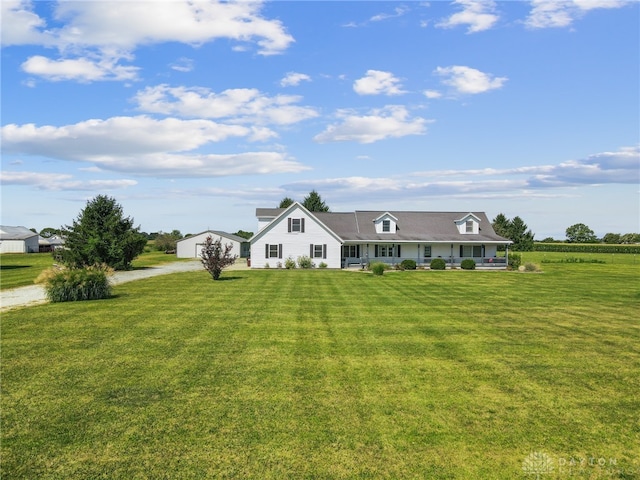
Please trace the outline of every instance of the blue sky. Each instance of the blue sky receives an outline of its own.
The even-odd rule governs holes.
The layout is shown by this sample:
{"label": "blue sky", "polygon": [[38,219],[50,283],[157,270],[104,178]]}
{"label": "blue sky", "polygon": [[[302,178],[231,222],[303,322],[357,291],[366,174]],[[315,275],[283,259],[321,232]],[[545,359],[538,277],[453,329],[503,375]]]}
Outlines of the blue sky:
{"label": "blue sky", "polygon": [[563,240],[566,227],[584,222],[598,234],[640,232],[640,38],[640,3],[614,0],[370,2],[274,2],[98,1],[64,2],[2,0],[2,224],[40,229],[70,224],[90,198],[102,193],[114,197],[144,231],[256,230],[255,207],[275,207],[285,195],[300,201],[315,188],[333,211],[374,210],[484,211],[489,215],[521,216],[539,239],[549,236]]}

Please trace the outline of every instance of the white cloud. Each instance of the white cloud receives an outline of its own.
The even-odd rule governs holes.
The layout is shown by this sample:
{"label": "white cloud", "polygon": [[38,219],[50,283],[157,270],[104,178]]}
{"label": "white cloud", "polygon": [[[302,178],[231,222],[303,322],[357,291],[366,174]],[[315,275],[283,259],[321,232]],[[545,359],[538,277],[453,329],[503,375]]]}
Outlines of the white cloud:
{"label": "white cloud", "polygon": [[184,57],[182,57],[177,61],[170,65],[170,68],[176,71],[186,73],[192,71],[194,67],[194,63],[192,59]]}
{"label": "white cloud", "polygon": [[407,109],[402,106],[391,105],[380,109],[374,109],[366,115],[358,115],[351,111],[342,110],[337,112],[339,123],[328,126],[326,130],[314,137],[315,141],[321,143],[344,141],[354,141],[360,143],[372,143],[380,140],[403,137],[410,135],[421,135],[426,133],[426,124],[430,121],[419,117],[411,117]]}
{"label": "white cloud", "polygon": [[462,6],[462,10],[454,14],[437,24],[436,27],[445,28],[450,28],[462,25],[468,25],[467,33],[475,33],[490,29],[498,22],[499,16],[495,13],[495,2],[491,0],[458,0],[454,3]]}
{"label": "white cloud", "polygon": [[[334,201],[352,203],[355,197],[361,205],[390,200],[399,201],[408,198],[415,202],[422,198],[491,199],[553,198],[575,196],[575,186],[590,186],[606,184],[637,184],[640,180],[640,147],[622,148],[616,152],[607,152],[593,155],[581,160],[573,160],[554,165],[536,165],[502,169],[452,170],[430,170],[386,177],[369,177],[359,176],[306,180],[290,183],[281,187],[284,191],[305,193],[312,189],[320,190]],[[563,190],[570,187],[572,191]]]}
{"label": "white cloud", "polygon": [[88,82],[102,80],[132,80],[137,77],[138,67],[117,65],[113,59],[102,58],[98,62],[87,58],[72,59],[52,60],[39,55],[31,57],[21,65],[24,72],[46,78],[52,81],[71,80],[76,80],[82,82]]}
{"label": "white cloud", "polygon": [[[130,80],[138,68],[121,65],[122,60],[131,60],[133,51],[140,46],[171,42],[178,42],[196,46],[220,39],[227,39],[238,42],[245,49],[248,44],[255,44],[260,55],[272,55],[284,52],[294,40],[287,32],[280,21],[266,19],[261,15],[262,2],[221,2],[216,0],[196,1],[179,0],[158,2],[144,1],[135,2],[119,1],[116,9],[113,2],[90,1],[84,2],[57,2],[53,4],[55,19],[66,23],[60,28],[47,27],[46,22],[34,12],[30,0],[2,0],[2,46],[31,44],[58,48],[60,58],[31,57],[22,66],[29,73],[53,80]],[[150,21],[150,9],[154,13]]]}
{"label": "white cloud", "polygon": [[35,187],[40,190],[57,191],[63,190],[68,191],[101,191],[127,188],[137,185],[138,181],[127,179],[105,180],[74,180],[72,175],[66,174],[22,171],[18,172],[10,171],[4,171],[0,173],[0,180],[3,185],[25,185]]}
{"label": "white cloud", "polygon": [[495,77],[490,74],[482,72],[476,69],[465,66],[450,66],[448,67],[437,67],[434,73],[439,76],[443,77],[442,83],[453,88],[455,94],[477,94],[500,88],[509,80],[505,77]]}
{"label": "white cloud", "polygon": [[235,137],[250,137],[264,135],[259,129],[236,125],[225,125],[206,120],[183,120],[172,118],[157,120],[144,116],[132,117],[115,117],[104,120],[91,120],[61,127],[10,124],[2,127],[2,147],[4,152],[89,163],[102,169],[147,176],[163,177],[167,176],[182,177],[217,176],[244,174],[260,174],[304,171],[308,168],[278,152],[247,152],[232,154],[209,154],[197,151],[214,143]]}
{"label": "white cloud", "polygon": [[213,92],[206,88],[190,87],[170,87],[165,84],[149,87],[136,93],[134,100],[141,111],[186,117],[225,119],[232,123],[247,123],[289,125],[308,119],[317,117],[318,113],[314,108],[294,105],[302,99],[298,96],[286,95],[267,96],[256,89],[229,89],[219,93]]}
{"label": "white cloud", "polygon": [[404,15],[409,12],[409,8],[405,6],[401,6],[394,9],[393,13],[383,13],[375,15],[369,19],[373,22],[383,21],[392,18],[396,18]]}
{"label": "white cloud", "polygon": [[570,26],[575,20],[580,18],[587,12],[594,9],[607,8],[619,8],[630,3],[629,1],[617,0],[532,0],[532,8],[525,22],[526,26],[533,29],[542,28],[557,28]]}
{"label": "white cloud", "polygon": [[297,86],[303,81],[311,81],[311,77],[306,74],[294,72],[290,72],[280,81],[280,85],[284,87],[289,86]]}
{"label": "white cloud", "polygon": [[433,90],[426,90],[423,92],[426,97],[430,99],[435,99],[440,98],[443,96],[442,95],[439,91]]}
{"label": "white cloud", "polygon": [[45,21],[38,16],[33,10],[31,1],[26,0],[2,0],[0,3],[0,16],[1,26],[0,37],[2,46],[29,44],[48,44],[48,37],[41,30],[45,25]]}
{"label": "white cloud", "polygon": [[353,87],[354,91],[360,95],[400,95],[406,93],[402,88],[401,81],[392,74],[393,73],[377,70],[368,70],[365,76],[355,81]]}

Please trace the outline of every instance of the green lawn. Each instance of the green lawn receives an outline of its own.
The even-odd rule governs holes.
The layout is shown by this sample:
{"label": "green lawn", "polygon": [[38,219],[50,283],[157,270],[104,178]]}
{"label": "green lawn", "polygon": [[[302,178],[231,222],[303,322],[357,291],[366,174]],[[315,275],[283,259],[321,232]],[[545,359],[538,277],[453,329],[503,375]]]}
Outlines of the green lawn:
{"label": "green lawn", "polygon": [[465,271],[386,272],[381,278],[362,272],[281,270],[229,271],[216,283],[204,271],[171,275],[115,286],[113,299],[69,304],[51,304],[11,311],[2,315],[2,479],[86,479],[319,478],[534,479],[541,470],[523,470],[523,462],[533,451],[547,454],[555,470],[538,478],[638,478],[640,474],[640,321],[640,266],[600,264],[544,264],[544,273]]}
{"label": "green lawn", "polygon": [[[0,255],[0,289],[8,289],[25,286],[32,285],[39,274],[44,270],[51,267],[55,262],[51,253],[36,253],[32,254],[4,254]],[[164,263],[176,261],[183,261],[186,259],[178,259],[174,254],[170,255],[157,251],[152,251],[141,254],[133,263],[134,269],[147,267]]]}

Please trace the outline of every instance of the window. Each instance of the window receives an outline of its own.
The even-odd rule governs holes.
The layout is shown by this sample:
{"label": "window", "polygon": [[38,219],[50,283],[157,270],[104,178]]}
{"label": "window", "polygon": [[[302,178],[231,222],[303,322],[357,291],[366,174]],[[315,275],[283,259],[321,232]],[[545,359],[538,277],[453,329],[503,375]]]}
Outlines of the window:
{"label": "window", "polygon": [[359,258],[360,256],[359,250],[359,245],[347,245],[343,246],[343,257],[348,258]]}
{"label": "window", "polygon": [[313,258],[326,258],[326,254],[327,246],[326,244],[316,244],[318,245],[311,244],[310,247],[310,257]]}
{"label": "window", "polygon": [[474,224],[473,220],[467,220],[466,223],[466,233],[473,233],[474,231]]}
{"label": "window", "polygon": [[295,232],[304,233],[305,229],[305,219],[303,218],[288,218],[288,232]]}
{"label": "window", "polygon": [[375,245],[375,257],[401,257],[401,249],[400,245],[395,246],[395,253],[394,250],[394,245]]}
{"label": "window", "polygon": [[265,258],[282,258],[282,244],[265,244]]}
{"label": "window", "polygon": [[461,246],[460,253],[461,253],[461,257],[469,258],[473,257],[474,258],[478,258],[482,256],[482,247],[478,245],[474,246],[466,245],[465,246]]}
{"label": "window", "polygon": [[391,228],[391,224],[390,220],[383,220],[382,225],[382,231],[385,232],[390,232]]}
{"label": "window", "polygon": [[429,245],[424,247],[424,257],[426,258],[430,258],[432,255],[432,247]]}

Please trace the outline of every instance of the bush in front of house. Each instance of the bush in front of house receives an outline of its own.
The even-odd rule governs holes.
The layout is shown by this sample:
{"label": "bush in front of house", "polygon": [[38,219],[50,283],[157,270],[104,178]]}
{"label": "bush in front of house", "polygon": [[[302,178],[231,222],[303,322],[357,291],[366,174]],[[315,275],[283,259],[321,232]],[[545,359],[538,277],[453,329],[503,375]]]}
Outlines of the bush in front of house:
{"label": "bush in front of house", "polygon": [[508,257],[508,268],[511,270],[518,270],[521,264],[522,260],[521,254],[509,252]]}
{"label": "bush in front of house", "polygon": [[113,270],[105,264],[80,268],[64,268],[54,267],[46,270],[39,275],[35,282],[44,284],[45,294],[52,303],[61,302],[105,299],[111,297],[111,284],[108,278],[113,274]]}
{"label": "bush in front of house", "polygon": [[461,264],[461,268],[467,270],[474,270],[476,267],[476,262],[472,259],[468,258],[470,259],[466,259],[462,260]]}
{"label": "bush in front of house", "polygon": [[417,264],[415,260],[409,259],[404,259],[399,265],[399,269],[402,270],[416,270],[417,266]]}
{"label": "bush in front of house", "polygon": [[328,267],[327,263],[323,262],[320,262],[319,266],[318,264],[318,268],[322,269],[326,269]]}
{"label": "bush in front of house", "polygon": [[526,272],[539,272],[540,270],[539,264],[538,266],[537,264],[530,262],[528,262],[524,264],[524,266],[523,270]]}
{"label": "bush in front of house", "polygon": [[430,265],[430,269],[433,270],[445,270],[446,268],[446,262],[441,258],[435,258],[431,260]]}
{"label": "bush in front of house", "polygon": [[284,265],[284,267],[287,269],[295,269],[297,265],[295,260],[291,257],[289,257],[285,260]]}
{"label": "bush in front of house", "polygon": [[304,256],[304,255],[297,258],[297,264],[299,268],[304,269],[311,269],[315,267],[315,265],[312,260],[309,256]]}
{"label": "bush in front of house", "polygon": [[385,263],[379,262],[374,262],[370,264],[369,268],[372,272],[375,275],[379,275],[377,276],[383,275],[387,267]]}

